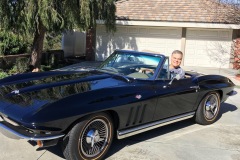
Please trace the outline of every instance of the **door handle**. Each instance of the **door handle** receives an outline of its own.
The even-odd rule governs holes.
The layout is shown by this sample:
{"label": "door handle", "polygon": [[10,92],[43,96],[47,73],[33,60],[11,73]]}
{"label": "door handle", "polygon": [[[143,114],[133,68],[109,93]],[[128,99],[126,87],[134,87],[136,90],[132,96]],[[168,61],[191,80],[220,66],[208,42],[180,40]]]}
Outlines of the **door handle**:
{"label": "door handle", "polygon": [[190,88],[195,89],[199,89],[199,86],[190,86]]}
{"label": "door handle", "polygon": [[200,87],[198,86],[190,86],[191,89],[195,89],[196,91],[197,93],[199,88],[200,90]]}

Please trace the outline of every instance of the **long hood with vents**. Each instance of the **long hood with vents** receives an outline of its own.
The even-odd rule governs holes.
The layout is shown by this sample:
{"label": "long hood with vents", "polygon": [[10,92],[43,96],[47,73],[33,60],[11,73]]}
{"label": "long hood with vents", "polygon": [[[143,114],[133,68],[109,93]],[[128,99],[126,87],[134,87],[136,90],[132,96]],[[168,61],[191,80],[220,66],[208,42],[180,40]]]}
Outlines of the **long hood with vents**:
{"label": "long hood with vents", "polygon": [[8,77],[4,79],[0,80],[0,114],[5,114],[9,116],[17,119],[17,121],[21,121],[21,118],[25,115],[38,110],[42,107],[48,104],[67,97],[77,94],[85,93],[94,90],[116,86],[126,82],[117,78],[113,75],[102,72],[95,70],[85,72],[73,71],[63,71],[56,71],[37,73],[33,73],[21,74],[13,76]]}

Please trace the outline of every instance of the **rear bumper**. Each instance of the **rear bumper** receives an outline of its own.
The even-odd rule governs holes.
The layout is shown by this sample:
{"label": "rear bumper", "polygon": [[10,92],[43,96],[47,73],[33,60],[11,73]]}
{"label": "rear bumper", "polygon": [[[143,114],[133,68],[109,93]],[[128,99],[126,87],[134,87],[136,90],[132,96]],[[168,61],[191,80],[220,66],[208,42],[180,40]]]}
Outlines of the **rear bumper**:
{"label": "rear bumper", "polygon": [[35,141],[43,141],[52,140],[60,138],[64,136],[64,134],[60,134],[50,135],[52,134],[46,135],[48,134],[40,135],[32,133],[29,133],[25,128],[25,130],[19,127],[9,125],[3,122],[0,122],[0,132],[4,135],[10,138],[15,139],[25,139]]}

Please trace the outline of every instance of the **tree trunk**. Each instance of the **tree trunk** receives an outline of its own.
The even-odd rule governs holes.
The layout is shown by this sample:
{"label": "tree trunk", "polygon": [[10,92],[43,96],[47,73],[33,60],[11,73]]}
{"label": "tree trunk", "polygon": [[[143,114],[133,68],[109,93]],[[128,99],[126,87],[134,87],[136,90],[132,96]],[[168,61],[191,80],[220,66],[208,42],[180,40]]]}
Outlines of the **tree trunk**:
{"label": "tree trunk", "polygon": [[31,57],[30,69],[34,72],[38,72],[40,68],[41,63],[41,59],[42,55],[43,45],[44,37],[46,32],[46,28],[44,26],[41,21],[40,21],[37,28],[35,32],[33,44],[32,50]]}

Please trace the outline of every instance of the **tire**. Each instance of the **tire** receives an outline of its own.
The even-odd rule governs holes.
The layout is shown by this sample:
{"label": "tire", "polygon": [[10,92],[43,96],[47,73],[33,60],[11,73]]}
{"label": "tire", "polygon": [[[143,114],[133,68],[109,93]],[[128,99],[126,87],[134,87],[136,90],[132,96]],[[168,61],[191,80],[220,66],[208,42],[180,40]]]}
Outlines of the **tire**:
{"label": "tire", "polygon": [[196,112],[195,121],[200,124],[204,125],[208,125],[214,123],[216,121],[220,108],[220,97],[218,93],[216,92],[210,92],[205,96],[199,105],[197,110]]}
{"label": "tire", "polygon": [[97,113],[99,114],[94,114],[87,117],[73,127],[69,133],[65,136],[62,142],[62,145],[63,153],[66,159],[71,160],[97,160],[102,159],[107,152],[112,142],[113,136],[113,125],[111,117],[108,114],[104,113]]}

